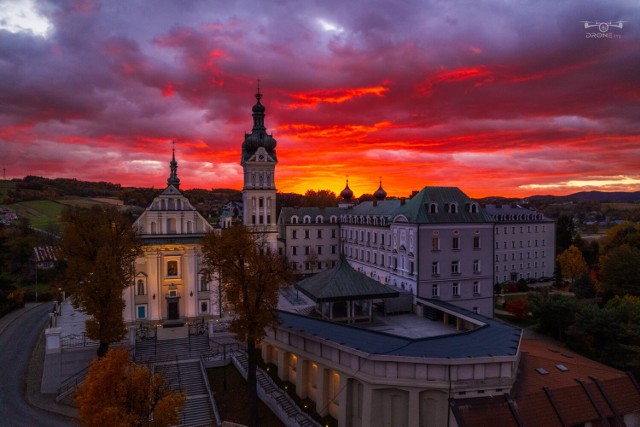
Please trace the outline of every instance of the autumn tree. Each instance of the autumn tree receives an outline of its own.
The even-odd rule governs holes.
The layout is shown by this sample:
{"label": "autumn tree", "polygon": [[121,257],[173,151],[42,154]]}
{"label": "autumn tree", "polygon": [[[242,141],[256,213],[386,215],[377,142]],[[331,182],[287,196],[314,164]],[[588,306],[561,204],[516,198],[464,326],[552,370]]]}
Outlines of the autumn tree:
{"label": "autumn tree", "polygon": [[230,325],[230,329],[240,341],[246,343],[248,356],[248,378],[249,426],[257,426],[258,415],[256,379],[257,355],[256,348],[266,334],[266,329],[277,322],[277,308],[279,289],[284,286],[288,286],[293,277],[293,270],[285,258],[270,250],[264,239],[264,234],[253,232],[240,225],[216,232],[210,232],[203,238],[202,247],[206,268],[212,276],[220,273],[223,288],[226,298],[234,306],[235,316]]}
{"label": "autumn tree", "polygon": [[626,222],[611,228],[602,242],[603,254],[600,258],[601,278],[608,289],[620,294],[631,293],[629,294],[640,295],[640,225]]}
{"label": "autumn tree", "polygon": [[573,284],[577,278],[583,275],[588,268],[581,251],[574,245],[572,245],[557,257],[563,276],[569,278]]}
{"label": "autumn tree", "polygon": [[140,242],[135,233],[129,220],[123,216],[114,208],[106,208],[95,206],[89,209],[76,208],[65,211],[62,216],[63,232],[61,242],[61,256],[66,261],[65,276],[65,289],[70,291],[74,305],[92,316],[86,323],[86,332],[88,337],[99,341],[98,356],[105,356],[110,344],[121,340],[126,335],[122,315],[124,307],[123,290],[132,284],[133,278],[132,265],[141,250]]}
{"label": "autumn tree", "polygon": [[181,423],[178,414],[184,403],[185,395],[171,390],[161,375],[153,373],[143,366],[138,366],[132,361],[128,352],[122,348],[117,348],[108,352],[106,357],[95,359],[91,364],[84,381],[76,390],[76,402],[78,406],[78,419],[84,427],[100,427],[107,425],[114,427],[166,427]]}

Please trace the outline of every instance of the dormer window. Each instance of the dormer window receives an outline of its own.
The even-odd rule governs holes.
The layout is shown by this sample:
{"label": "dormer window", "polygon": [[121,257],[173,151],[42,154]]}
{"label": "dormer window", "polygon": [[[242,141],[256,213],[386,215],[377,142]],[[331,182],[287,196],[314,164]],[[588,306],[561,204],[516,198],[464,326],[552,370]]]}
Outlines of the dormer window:
{"label": "dormer window", "polygon": [[307,224],[311,223],[311,217],[307,215],[303,217],[303,223]]}
{"label": "dormer window", "polygon": [[478,213],[478,205],[475,203],[471,203],[470,207],[469,208],[470,213]]}
{"label": "dormer window", "polygon": [[450,203],[448,207],[448,213],[456,213],[458,212],[457,205],[456,203]]}
{"label": "dormer window", "polygon": [[293,224],[297,224],[299,219],[298,218],[297,216],[292,216],[291,219],[291,223]]}
{"label": "dormer window", "polygon": [[324,223],[323,222],[323,217],[319,215],[316,218],[315,222],[318,224]]}
{"label": "dormer window", "polygon": [[438,207],[436,203],[430,203],[429,206],[429,213],[433,214],[437,214],[438,212]]}

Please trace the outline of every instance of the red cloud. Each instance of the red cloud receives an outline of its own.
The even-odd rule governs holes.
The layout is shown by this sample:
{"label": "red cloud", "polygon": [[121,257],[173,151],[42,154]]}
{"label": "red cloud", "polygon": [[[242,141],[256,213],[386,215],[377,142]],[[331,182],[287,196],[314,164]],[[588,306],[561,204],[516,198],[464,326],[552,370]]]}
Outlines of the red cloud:
{"label": "red cloud", "polygon": [[321,103],[341,104],[354,98],[366,95],[384,96],[385,93],[389,91],[389,88],[382,86],[372,86],[374,87],[353,88],[326,90],[321,90],[291,94],[290,96],[301,102],[288,105],[292,108],[305,107],[314,107]]}

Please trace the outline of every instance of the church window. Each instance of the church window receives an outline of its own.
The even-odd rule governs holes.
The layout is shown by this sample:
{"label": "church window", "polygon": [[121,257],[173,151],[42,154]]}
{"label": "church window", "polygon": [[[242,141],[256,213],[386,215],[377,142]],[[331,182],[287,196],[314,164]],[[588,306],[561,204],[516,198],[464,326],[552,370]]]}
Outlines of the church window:
{"label": "church window", "polygon": [[187,233],[193,233],[193,223],[191,221],[187,221]]}
{"label": "church window", "polygon": [[141,279],[140,278],[137,282],[137,295],[145,295],[145,290],[144,281]]}
{"label": "church window", "polygon": [[157,232],[157,227],[155,222],[151,222],[150,227],[150,233],[152,234],[156,234]]}
{"label": "church window", "polygon": [[169,199],[168,202],[168,210],[175,210],[175,201],[173,199]]}
{"label": "church window", "polygon": [[209,284],[206,277],[204,275],[200,277],[200,291],[209,291]]}
{"label": "church window", "polygon": [[177,210],[182,210],[182,202],[179,198],[179,200],[177,200]]}
{"label": "church window", "polygon": [[176,219],[174,218],[168,218],[167,221],[167,233],[170,234],[175,234],[176,232]]}
{"label": "church window", "polygon": [[166,206],[165,201],[163,198],[161,201],[161,210],[166,210]]}

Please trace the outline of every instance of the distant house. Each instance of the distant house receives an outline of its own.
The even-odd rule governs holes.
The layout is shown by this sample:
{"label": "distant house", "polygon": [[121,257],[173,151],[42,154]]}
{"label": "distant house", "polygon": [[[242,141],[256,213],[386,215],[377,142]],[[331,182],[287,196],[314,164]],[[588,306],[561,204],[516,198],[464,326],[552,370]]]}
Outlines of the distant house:
{"label": "distant house", "polygon": [[37,269],[44,270],[54,268],[57,261],[59,260],[57,255],[58,253],[58,248],[54,246],[39,246],[34,248],[31,258],[32,262],[35,262]]}
{"label": "distant house", "polygon": [[0,224],[7,226],[11,225],[12,223],[18,219],[18,218],[17,214],[13,211],[6,208],[0,208]]}

